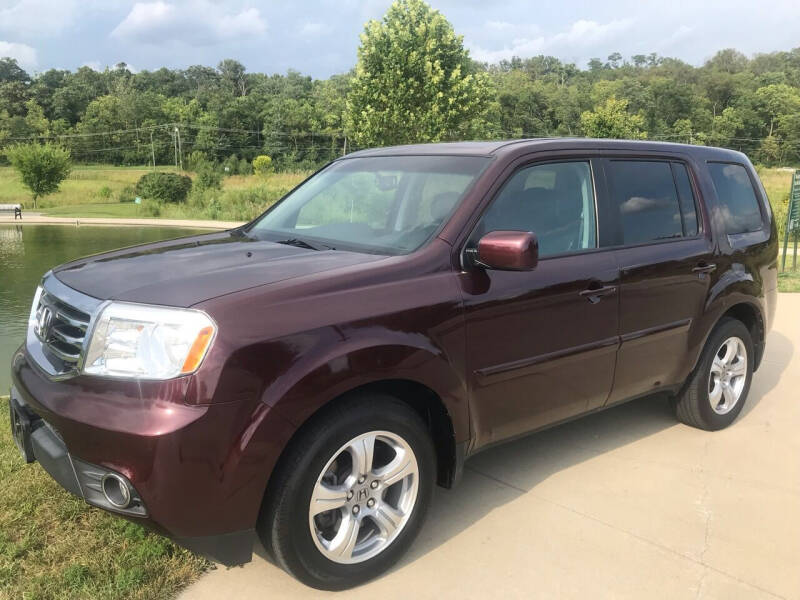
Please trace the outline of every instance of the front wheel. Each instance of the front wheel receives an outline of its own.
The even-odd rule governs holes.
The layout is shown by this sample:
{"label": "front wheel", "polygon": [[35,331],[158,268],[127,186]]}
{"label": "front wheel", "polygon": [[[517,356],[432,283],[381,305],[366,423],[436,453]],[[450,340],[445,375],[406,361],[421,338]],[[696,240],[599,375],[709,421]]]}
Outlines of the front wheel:
{"label": "front wheel", "polygon": [[430,501],[436,468],[436,458],[427,427],[418,415],[405,404],[389,396],[373,395],[342,403],[320,414],[291,446],[271,482],[269,494],[259,526],[259,535],[282,567],[305,583],[319,589],[337,590],[349,588],[376,576],[394,564],[413,541],[421,526]]}
{"label": "front wheel", "polygon": [[684,423],[706,430],[716,430],[724,428],[734,421],[742,409],[750,387],[754,363],[754,353],[752,339],[749,331],[743,323],[735,319],[725,318],[718,325],[709,337],[697,367],[685,385],[684,389],[675,401],[677,417]]}

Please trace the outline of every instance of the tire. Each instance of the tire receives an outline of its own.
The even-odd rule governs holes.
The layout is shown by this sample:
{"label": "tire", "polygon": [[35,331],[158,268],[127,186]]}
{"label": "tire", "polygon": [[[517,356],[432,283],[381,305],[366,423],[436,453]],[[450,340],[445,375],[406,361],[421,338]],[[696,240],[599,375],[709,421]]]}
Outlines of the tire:
{"label": "tire", "polygon": [[[399,400],[385,394],[372,394],[345,400],[320,413],[289,447],[271,479],[257,530],[264,545],[282,568],[305,584],[318,589],[341,590],[358,585],[383,573],[399,559],[412,543],[421,528],[431,499],[436,474],[436,455],[428,429],[418,414]],[[366,469],[365,448],[370,447],[370,438],[374,449],[370,468]],[[369,476],[361,483],[366,472]]]}
{"label": "tire", "polygon": [[[754,362],[754,348],[749,330],[741,321],[726,317],[721,320],[712,332],[702,352],[696,368],[687,381],[683,389],[674,401],[677,418],[687,425],[710,431],[722,429],[731,424],[742,410],[751,384]],[[730,361],[724,360],[733,349]]]}

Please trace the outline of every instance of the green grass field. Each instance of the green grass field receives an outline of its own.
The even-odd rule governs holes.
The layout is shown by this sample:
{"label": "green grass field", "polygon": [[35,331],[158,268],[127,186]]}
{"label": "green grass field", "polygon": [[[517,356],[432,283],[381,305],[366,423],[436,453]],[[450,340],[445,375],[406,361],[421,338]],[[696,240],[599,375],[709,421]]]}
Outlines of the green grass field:
{"label": "green grass field", "polygon": [[[308,172],[274,173],[262,178],[254,176],[233,176],[224,178],[222,189],[190,194],[188,201],[181,204],[159,204],[145,200],[138,206],[131,201],[135,195],[133,188],[140,177],[151,171],[143,167],[118,167],[100,165],[96,166],[76,166],[68,178],[61,184],[59,192],[39,199],[35,210],[30,194],[22,184],[16,171],[10,167],[0,167],[0,203],[22,203],[26,210],[54,216],[95,217],[153,217],[183,219],[249,220],[262,212],[306,177]],[[159,168],[159,170],[175,171],[173,168]]]}
{"label": "green grass field", "polygon": [[34,600],[64,600],[76,598],[156,600],[171,598],[211,566],[208,562],[177,546],[165,538],[148,532],[140,526],[92,507],[65,491],[37,464],[24,464],[10,436],[7,397],[0,400],[0,598]]}

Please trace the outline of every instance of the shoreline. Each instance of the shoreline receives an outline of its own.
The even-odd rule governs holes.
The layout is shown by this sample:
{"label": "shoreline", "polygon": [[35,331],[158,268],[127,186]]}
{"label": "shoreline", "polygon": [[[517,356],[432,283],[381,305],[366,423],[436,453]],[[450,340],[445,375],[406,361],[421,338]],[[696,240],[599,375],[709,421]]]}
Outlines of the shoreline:
{"label": "shoreline", "polygon": [[24,215],[22,220],[18,219],[14,220],[13,215],[0,215],[0,225],[14,224],[21,225],[37,225],[41,224],[70,225],[80,226],[85,225],[100,225],[166,227],[175,227],[223,230],[235,228],[245,224],[245,222],[183,219],[135,218],[91,217],[59,217],[40,215]]}

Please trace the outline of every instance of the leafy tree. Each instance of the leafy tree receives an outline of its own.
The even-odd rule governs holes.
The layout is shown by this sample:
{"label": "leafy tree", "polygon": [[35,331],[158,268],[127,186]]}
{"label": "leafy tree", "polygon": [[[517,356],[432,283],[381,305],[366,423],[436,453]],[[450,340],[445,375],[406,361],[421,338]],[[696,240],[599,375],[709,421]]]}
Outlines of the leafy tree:
{"label": "leafy tree", "polygon": [[29,143],[13,145],[5,150],[6,155],[11,163],[19,173],[23,183],[32,192],[34,208],[36,208],[37,198],[57,192],[61,182],[71,173],[71,160],[69,151],[56,145],[48,143],[44,144]]}
{"label": "leafy tree", "polygon": [[369,21],[361,37],[356,72],[348,98],[348,123],[357,145],[384,145],[417,142],[429,142],[471,136],[485,128],[483,121],[491,97],[486,75],[474,70],[461,36],[456,35],[451,25],[441,13],[420,0],[395,0],[382,21]]}
{"label": "leafy tree", "polygon": [[600,138],[633,139],[643,139],[647,137],[647,133],[644,129],[644,117],[638,114],[631,114],[627,111],[628,101],[623,99],[619,100],[612,96],[607,99],[604,104],[597,106],[594,111],[586,111],[580,116],[581,127],[587,137]]}

